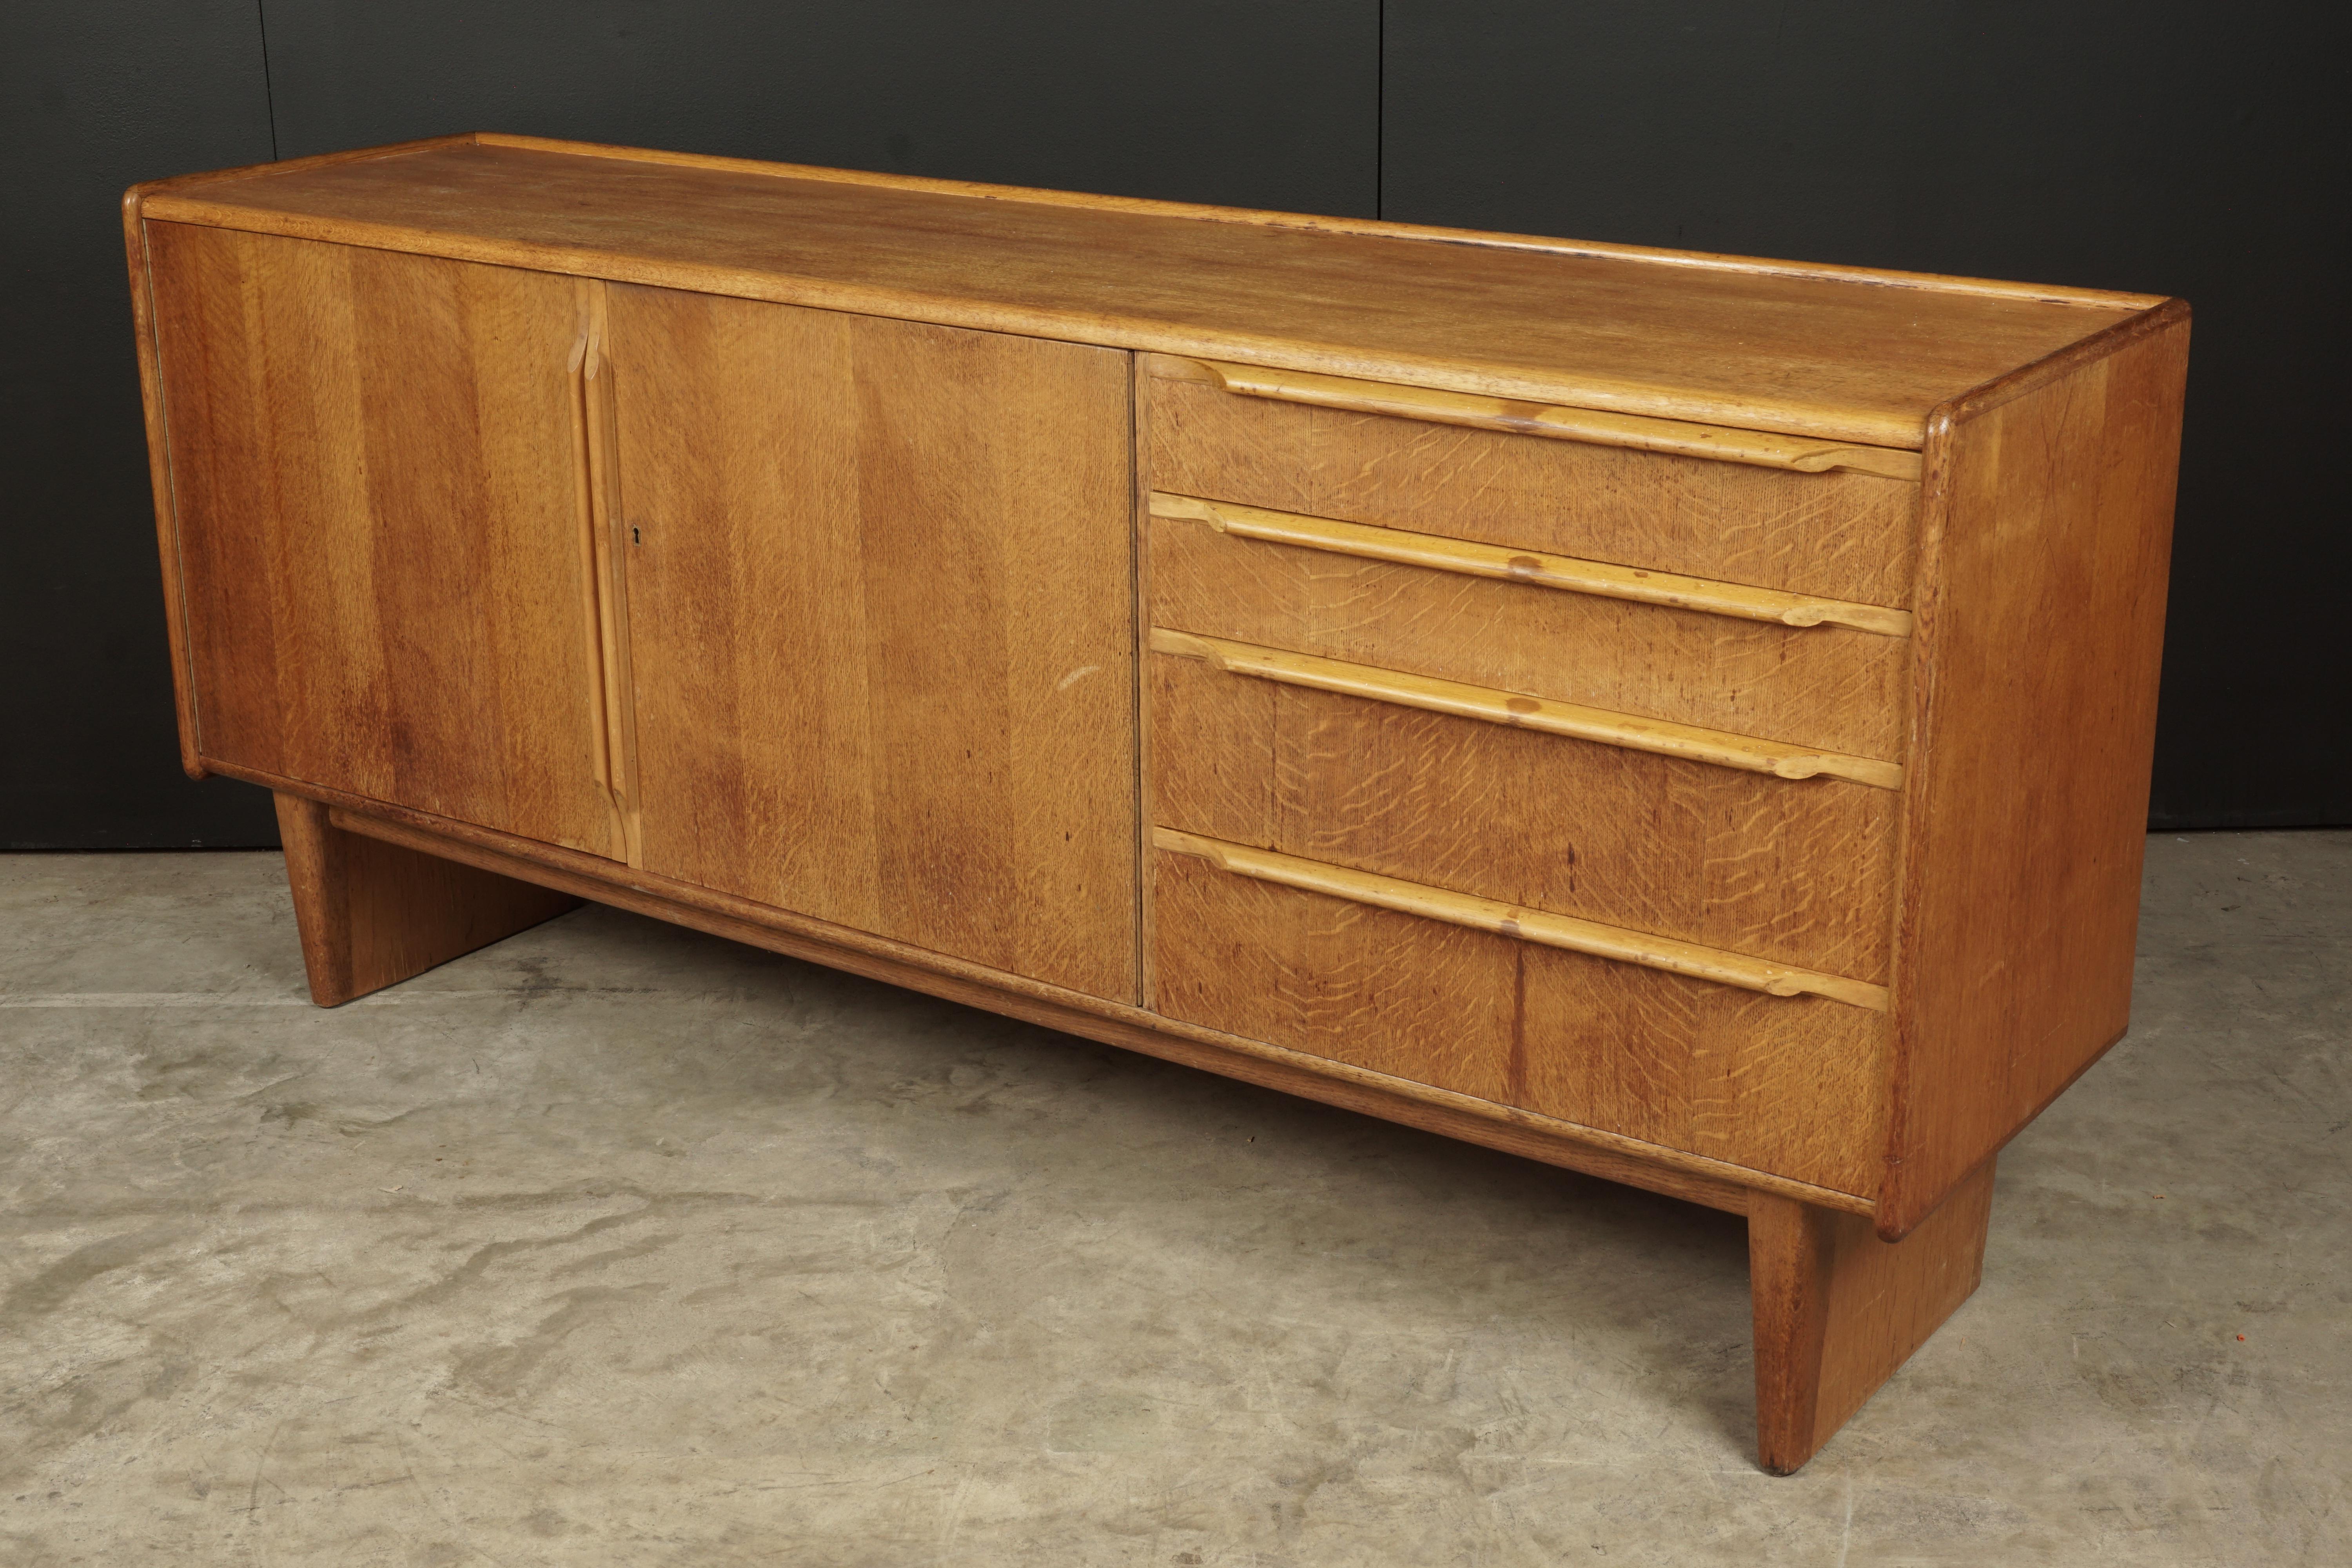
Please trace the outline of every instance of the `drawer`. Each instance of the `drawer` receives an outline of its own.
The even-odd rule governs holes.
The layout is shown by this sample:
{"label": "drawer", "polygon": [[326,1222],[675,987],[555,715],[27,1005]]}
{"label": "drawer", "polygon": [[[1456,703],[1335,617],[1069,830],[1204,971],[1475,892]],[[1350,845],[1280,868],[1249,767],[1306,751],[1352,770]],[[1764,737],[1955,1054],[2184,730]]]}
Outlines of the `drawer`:
{"label": "drawer", "polygon": [[[1157,354],[1147,357],[1148,465],[1153,489],[1881,606],[1909,604],[1918,496],[1916,454],[1518,405],[1322,377],[1258,374]],[[1814,473],[1759,465],[1758,456],[1801,463],[1852,461],[1889,468],[1911,478],[1834,467]],[[1591,438],[1555,438],[1522,431],[1573,429]]]}
{"label": "drawer", "polygon": [[1192,834],[1622,927],[1883,986],[1887,978],[1898,794],[1830,775],[1800,780],[1251,676],[1175,652],[1150,656],[1154,823]]}
{"label": "drawer", "polygon": [[1883,761],[1900,761],[1907,721],[1909,616],[1897,612],[1520,553],[1430,536],[1161,493],[1151,497],[1150,587],[1152,624],[1166,628],[1295,651]]}
{"label": "drawer", "polygon": [[1891,930],[1898,794],[1840,778],[1790,778],[1267,679],[1165,652],[1152,655],[1152,818],[1157,826],[1600,921],[1884,985]]}
{"label": "drawer", "polygon": [[1188,849],[1160,847],[1154,870],[1156,1007],[1170,1017],[1864,1197],[1874,1193],[1883,1142],[1878,1105],[1887,1028],[1885,1014],[1819,995],[1772,995],[1240,874]]}

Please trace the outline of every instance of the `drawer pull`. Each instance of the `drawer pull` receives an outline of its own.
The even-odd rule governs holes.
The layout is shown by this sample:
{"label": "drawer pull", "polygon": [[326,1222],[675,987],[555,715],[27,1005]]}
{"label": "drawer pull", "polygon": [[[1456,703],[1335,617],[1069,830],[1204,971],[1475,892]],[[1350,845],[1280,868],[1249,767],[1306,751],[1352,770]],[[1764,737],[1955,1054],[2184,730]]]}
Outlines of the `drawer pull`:
{"label": "drawer pull", "polygon": [[1908,611],[1820,598],[1387,528],[1156,492],[1150,499],[1152,516],[1201,521],[1228,535],[1597,595],[1801,627],[1832,624],[1892,637],[1909,637],[1913,622]]}
{"label": "drawer pull", "polygon": [[1898,763],[1781,745],[1754,738],[1539,699],[1511,692],[1155,627],[1149,639],[1151,651],[1200,660],[1226,672],[1619,746],[1796,780],[1825,775],[1886,789],[1900,789],[1904,772]]}
{"label": "drawer pull", "polygon": [[1233,874],[1521,940],[1782,997],[1813,994],[1867,1009],[1886,1012],[1889,994],[1885,987],[1587,920],[1520,908],[1503,902],[1164,828],[1154,827],[1153,845],[1162,850],[1199,857]]}
{"label": "drawer pull", "polygon": [[1324,407],[1813,473],[1841,469],[1916,482],[1922,473],[1920,454],[1912,451],[1444,391],[1230,363],[1193,362],[1225,390],[1237,395]]}

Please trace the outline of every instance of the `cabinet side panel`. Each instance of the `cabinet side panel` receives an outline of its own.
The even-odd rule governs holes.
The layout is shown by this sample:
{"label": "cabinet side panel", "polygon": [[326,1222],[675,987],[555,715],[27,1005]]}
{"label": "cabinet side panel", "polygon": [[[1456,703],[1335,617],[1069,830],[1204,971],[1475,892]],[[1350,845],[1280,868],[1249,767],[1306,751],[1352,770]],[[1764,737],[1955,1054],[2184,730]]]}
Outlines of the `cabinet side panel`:
{"label": "cabinet side panel", "polygon": [[1910,1229],[2123,1034],[2128,1014],[2189,329],[2185,307],[2166,306],[2055,374],[2029,374],[1940,414],[1931,426],[1914,688],[1913,796],[1908,805],[1897,947],[1888,1161],[1877,1224],[1890,1240]]}
{"label": "cabinet side panel", "polygon": [[149,239],[193,680],[205,757],[596,854],[615,848],[595,766],[595,673],[583,620],[592,601],[579,547],[571,359],[578,335],[571,280],[524,271],[179,225],[150,224]]}
{"label": "cabinet side panel", "polygon": [[193,778],[203,779],[197,712],[188,658],[185,597],[182,579],[179,536],[171,488],[168,428],[157,356],[149,262],[144,226],[141,216],[142,189],[134,188],[124,196],[123,218],[137,356],[163,589],[179,744],[183,768]]}

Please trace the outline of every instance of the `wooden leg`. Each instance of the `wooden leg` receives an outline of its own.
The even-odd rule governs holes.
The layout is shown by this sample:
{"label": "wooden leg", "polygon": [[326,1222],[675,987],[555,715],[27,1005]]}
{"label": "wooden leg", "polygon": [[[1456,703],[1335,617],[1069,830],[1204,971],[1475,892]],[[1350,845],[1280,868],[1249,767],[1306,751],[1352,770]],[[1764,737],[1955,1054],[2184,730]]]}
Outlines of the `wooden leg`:
{"label": "wooden leg", "polygon": [[1869,1219],[1762,1194],[1752,1194],[1749,1223],[1759,1462],[1770,1473],[1786,1476],[1799,1469],[1975,1289],[1980,1279],[1994,1168],[1990,1161],[1900,1244],[1878,1240]]}
{"label": "wooden leg", "polygon": [[281,792],[274,797],[311,996],[318,1005],[333,1006],[383,988],[575,908],[583,900],[333,827],[326,806]]}

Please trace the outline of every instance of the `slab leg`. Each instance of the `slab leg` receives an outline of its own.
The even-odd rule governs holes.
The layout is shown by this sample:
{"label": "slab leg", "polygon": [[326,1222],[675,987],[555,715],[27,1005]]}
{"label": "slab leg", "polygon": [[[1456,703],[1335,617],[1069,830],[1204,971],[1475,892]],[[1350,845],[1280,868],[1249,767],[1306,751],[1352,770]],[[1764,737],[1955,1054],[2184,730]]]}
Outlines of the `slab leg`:
{"label": "slab leg", "polygon": [[312,999],[320,1006],[333,1006],[387,986],[565,912],[583,900],[333,827],[326,806],[280,792],[275,796],[289,878]]}
{"label": "slab leg", "polygon": [[1800,1468],[1973,1291],[1980,1279],[1994,1168],[1990,1161],[1903,1241],[1892,1245],[1878,1239],[1868,1218],[1761,1194],[1753,1194],[1749,1221],[1759,1462],[1771,1474],[1789,1475]]}

